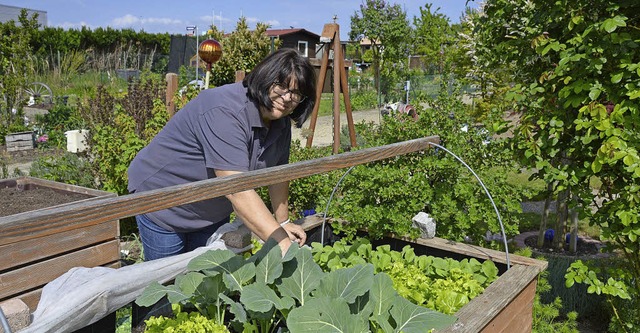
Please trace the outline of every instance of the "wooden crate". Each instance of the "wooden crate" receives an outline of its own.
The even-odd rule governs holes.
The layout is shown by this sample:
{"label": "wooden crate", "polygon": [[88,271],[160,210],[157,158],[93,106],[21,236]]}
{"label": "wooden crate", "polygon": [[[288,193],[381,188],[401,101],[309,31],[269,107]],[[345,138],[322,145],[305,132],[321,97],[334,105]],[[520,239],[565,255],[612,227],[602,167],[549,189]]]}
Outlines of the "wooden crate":
{"label": "wooden crate", "polygon": [[35,132],[31,131],[26,131],[28,132],[23,132],[11,133],[5,136],[6,146],[7,151],[16,151],[33,149],[35,146]]}
{"label": "wooden crate", "polygon": [[[0,302],[17,297],[23,300],[29,307],[32,313],[36,309],[43,286],[74,267],[82,266],[87,267],[105,266],[110,267],[119,267],[120,252],[119,247],[119,220],[111,220],[95,223],[90,220],[69,226],[53,224],[49,226],[45,218],[36,225],[30,225],[24,231],[25,237],[16,240],[6,236],[9,230],[13,231],[20,226],[15,226],[12,220],[29,215],[34,211],[0,217],[0,289]],[[30,177],[21,177],[12,179],[0,180],[0,188],[19,188],[26,191],[41,188],[47,188],[59,193],[79,193],[87,195],[88,199],[77,201],[71,204],[108,197],[116,197],[114,193],[107,192]],[[66,206],[67,204],[54,207]]]}
{"label": "wooden crate", "polygon": [[[457,332],[474,333],[478,332],[489,333],[531,332],[533,323],[533,305],[537,284],[537,277],[547,266],[547,262],[526,257],[510,254],[508,269],[506,253],[480,247],[464,243],[453,242],[436,237],[431,239],[421,238],[414,240],[390,236],[377,241],[372,242],[373,247],[385,244],[390,245],[391,249],[400,251],[406,245],[411,245],[417,255],[428,255],[459,260],[475,258],[480,261],[492,260],[499,269],[500,277],[487,287],[482,294],[473,299],[454,314],[458,318],[457,322],[447,329],[436,331],[451,333]],[[314,215],[295,222],[302,225],[307,232],[308,242],[319,241],[322,222],[322,216]],[[325,240],[332,236],[330,228],[325,225]]]}

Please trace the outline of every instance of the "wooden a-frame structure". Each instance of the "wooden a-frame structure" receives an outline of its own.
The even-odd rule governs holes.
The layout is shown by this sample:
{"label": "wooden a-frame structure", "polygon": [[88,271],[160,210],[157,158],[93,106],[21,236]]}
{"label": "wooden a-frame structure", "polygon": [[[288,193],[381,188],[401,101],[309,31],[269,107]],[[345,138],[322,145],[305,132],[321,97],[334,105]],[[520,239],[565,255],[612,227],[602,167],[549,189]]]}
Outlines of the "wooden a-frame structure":
{"label": "wooden a-frame structure", "polygon": [[352,147],[356,146],[356,138],[349,93],[344,57],[340,41],[339,25],[336,23],[329,23],[324,25],[320,40],[323,45],[324,50],[316,88],[316,98],[315,103],[311,117],[309,129],[311,133],[307,138],[306,147],[311,148],[316,124],[321,97],[329,65],[330,50],[333,50],[333,59],[332,63],[333,71],[333,154],[338,154],[340,145],[340,92],[342,91],[349,131],[350,141]]}

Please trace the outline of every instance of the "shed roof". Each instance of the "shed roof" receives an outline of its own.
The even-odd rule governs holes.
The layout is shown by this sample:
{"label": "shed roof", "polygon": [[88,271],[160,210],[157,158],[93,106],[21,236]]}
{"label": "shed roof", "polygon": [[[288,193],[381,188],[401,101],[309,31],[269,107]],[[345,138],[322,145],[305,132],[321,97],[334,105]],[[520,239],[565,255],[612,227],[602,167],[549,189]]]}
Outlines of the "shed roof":
{"label": "shed roof", "polygon": [[291,29],[269,29],[265,31],[265,34],[270,37],[275,37],[284,36],[301,32],[312,36],[318,39],[320,38],[320,36],[316,34],[305,29],[299,28],[293,28]]}

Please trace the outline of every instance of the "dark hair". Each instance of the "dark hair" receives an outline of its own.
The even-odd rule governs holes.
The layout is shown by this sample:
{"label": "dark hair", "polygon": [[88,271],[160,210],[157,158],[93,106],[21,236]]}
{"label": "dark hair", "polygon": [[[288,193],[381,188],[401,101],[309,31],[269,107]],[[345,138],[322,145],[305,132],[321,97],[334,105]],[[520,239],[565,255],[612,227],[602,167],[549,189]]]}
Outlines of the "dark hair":
{"label": "dark hair", "polygon": [[271,86],[276,82],[280,82],[288,86],[292,77],[296,77],[298,89],[302,95],[306,96],[305,100],[298,104],[293,112],[289,116],[295,123],[298,128],[307,120],[313,109],[316,98],[316,78],[314,69],[308,59],[299,54],[297,50],[290,48],[282,48],[269,55],[265,58],[247,75],[243,81],[244,86],[248,87],[248,93],[249,97],[260,105],[270,109],[273,107],[272,101],[269,95]]}

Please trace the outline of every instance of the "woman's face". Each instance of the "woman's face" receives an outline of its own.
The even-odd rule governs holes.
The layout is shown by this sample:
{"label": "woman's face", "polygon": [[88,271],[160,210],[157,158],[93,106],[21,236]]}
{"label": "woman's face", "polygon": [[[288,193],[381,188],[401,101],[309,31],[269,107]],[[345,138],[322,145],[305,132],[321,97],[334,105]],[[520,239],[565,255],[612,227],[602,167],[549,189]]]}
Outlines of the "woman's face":
{"label": "woman's face", "polygon": [[261,110],[263,119],[268,120],[275,120],[287,116],[292,113],[295,109],[306,97],[301,94],[297,88],[297,80],[294,78],[290,78],[288,87],[285,83],[275,82],[270,86],[269,94],[273,107],[269,110]]}

